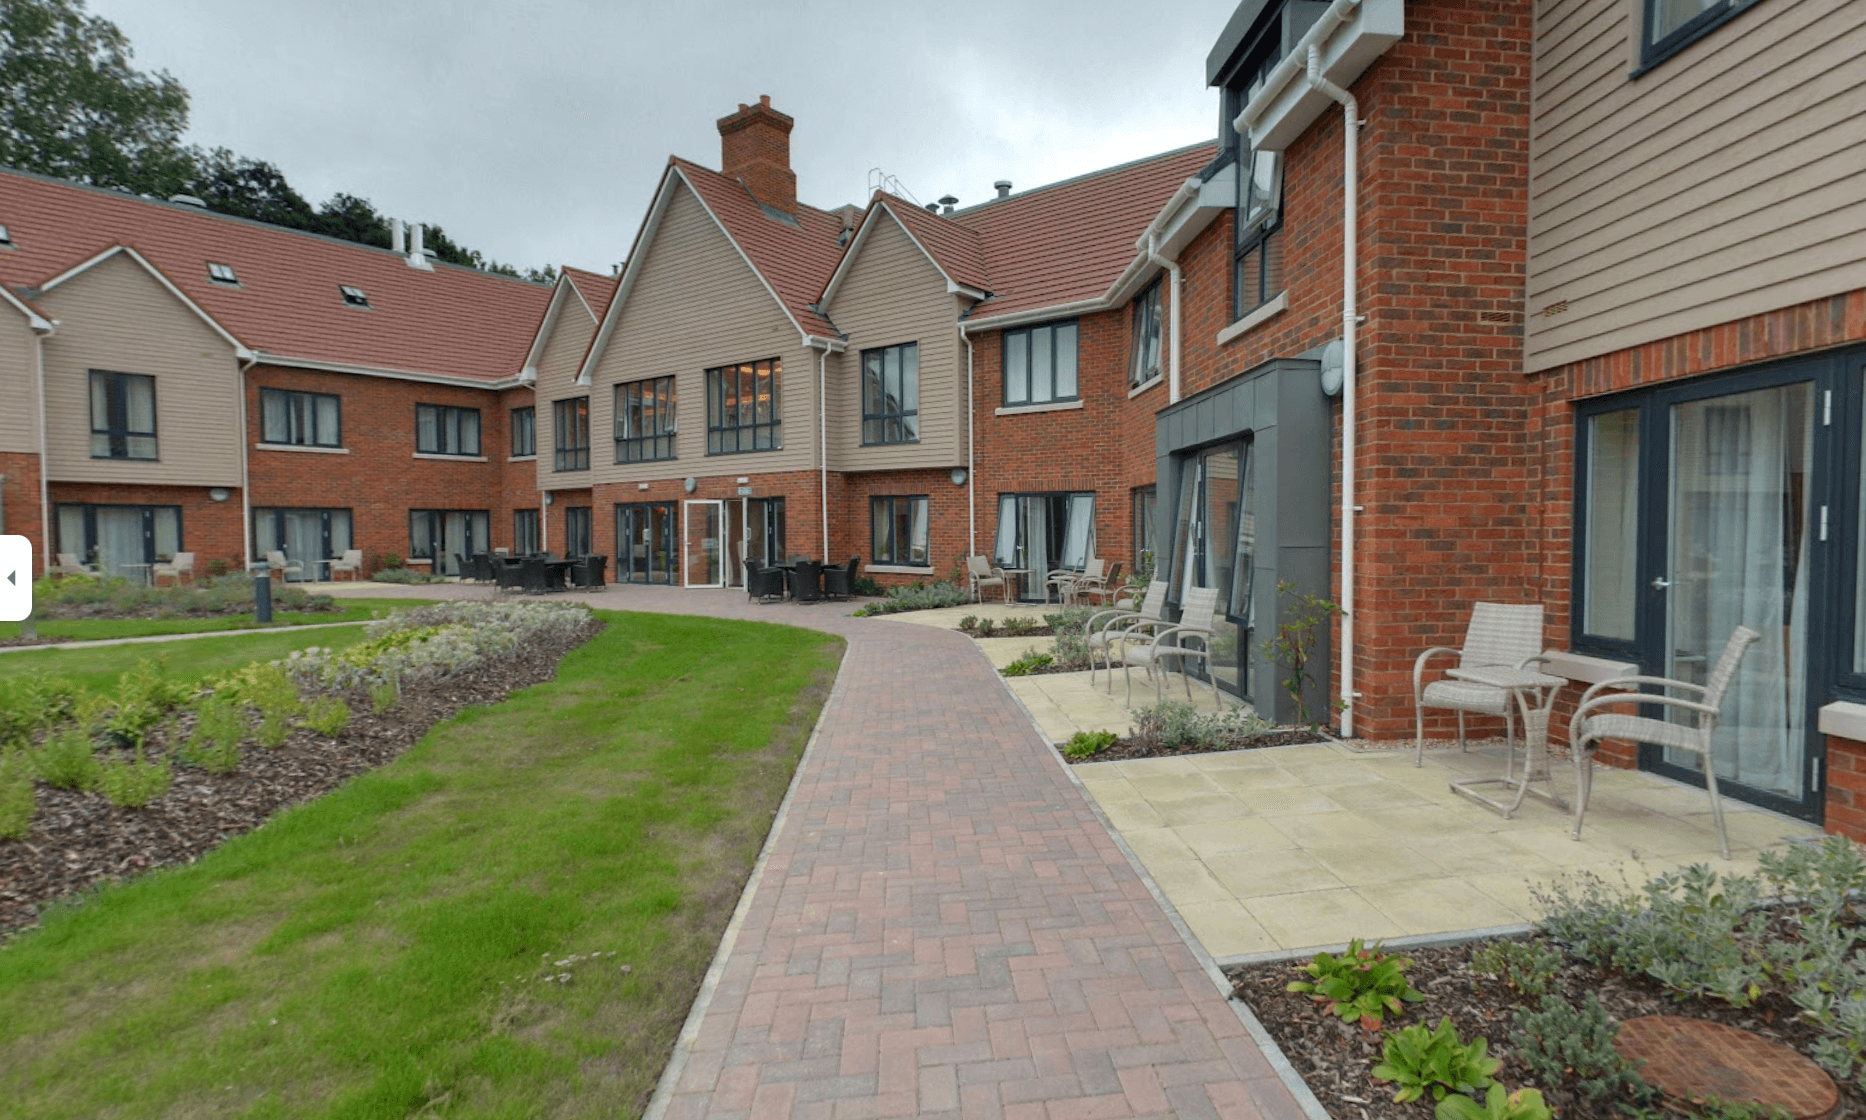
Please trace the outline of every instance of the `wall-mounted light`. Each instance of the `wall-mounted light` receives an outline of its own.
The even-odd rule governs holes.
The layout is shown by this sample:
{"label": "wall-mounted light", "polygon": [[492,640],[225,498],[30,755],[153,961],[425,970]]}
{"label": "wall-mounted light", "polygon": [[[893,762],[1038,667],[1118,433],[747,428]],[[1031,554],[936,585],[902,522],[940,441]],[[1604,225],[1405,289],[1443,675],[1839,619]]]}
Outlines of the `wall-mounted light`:
{"label": "wall-mounted light", "polygon": [[640,482],[638,485],[638,491],[646,491],[650,489],[650,483],[646,482]]}
{"label": "wall-mounted light", "polygon": [[967,470],[962,467],[954,467],[950,475],[952,483],[956,486],[961,486],[966,483],[968,476]]}
{"label": "wall-mounted light", "polygon": [[736,479],[737,484],[742,485],[748,484],[750,480],[748,476],[741,476]]}
{"label": "wall-mounted light", "polygon": [[552,505],[554,501],[554,497],[552,493],[546,491],[543,495],[543,504],[547,506]]}
{"label": "wall-mounted light", "polygon": [[690,494],[697,490],[697,480],[693,477],[687,477],[683,483],[684,490]]}
{"label": "wall-mounted light", "polygon": [[225,488],[216,487],[209,489],[208,494],[209,498],[216,502],[224,502],[228,500],[230,496],[230,491]]}

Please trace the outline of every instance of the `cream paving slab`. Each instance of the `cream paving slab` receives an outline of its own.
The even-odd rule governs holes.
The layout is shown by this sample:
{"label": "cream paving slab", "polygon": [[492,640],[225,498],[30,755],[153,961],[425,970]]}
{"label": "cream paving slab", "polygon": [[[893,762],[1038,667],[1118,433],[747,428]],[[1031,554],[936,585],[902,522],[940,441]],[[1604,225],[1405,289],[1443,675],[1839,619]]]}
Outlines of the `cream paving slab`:
{"label": "cream paving slab", "polygon": [[1356,887],[1357,893],[1404,929],[1407,934],[1428,934],[1442,931],[1447,915],[1452,915],[1466,928],[1478,929],[1516,924],[1530,920],[1531,914],[1503,904],[1462,878],[1445,877]]}
{"label": "cream paving slab", "polygon": [[1185,899],[1188,903],[1222,901],[1236,901],[1233,892],[1217,879],[1201,861],[1194,859],[1149,862],[1143,859],[1156,884],[1171,898]]}
{"label": "cream paving slab", "polygon": [[1228,888],[1236,898],[1243,899],[1343,887],[1349,885],[1336,876],[1313,852],[1291,848],[1243,852],[1233,851],[1205,857],[1205,862],[1216,880]]}
{"label": "cream paving slab", "polygon": [[1233,956],[1272,951],[1281,947],[1244,905],[1232,899],[1192,903],[1177,907],[1183,919],[1208,952],[1214,956]]}
{"label": "cream paving slab", "polygon": [[1376,884],[1440,878],[1447,873],[1419,849],[1402,844],[1339,843],[1314,845],[1304,849],[1345,885],[1359,887]]}
{"label": "cream paving slab", "polygon": [[1238,852],[1261,852],[1294,847],[1294,843],[1265,818],[1242,818],[1176,826],[1172,830],[1194,855],[1209,862],[1215,857]]}
{"label": "cream paving slab", "polygon": [[[1276,942],[1279,948],[1292,949],[1341,943],[1356,937],[1372,940],[1402,936],[1410,932],[1352,889],[1338,888],[1279,895],[1253,897],[1243,901],[1246,909]],[[1345,930],[1352,931],[1344,937],[1339,934]]]}
{"label": "cream paving slab", "polygon": [[[1150,868],[1157,864],[1172,862],[1197,861],[1201,857],[1182,837],[1178,831],[1170,826],[1154,829],[1139,829],[1123,833],[1123,838],[1138,857]],[[1210,827],[1204,825],[1190,827]]]}
{"label": "cream paving slab", "polygon": [[1160,815],[1165,824],[1174,826],[1224,821],[1250,816],[1250,810],[1240,804],[1237,799],[1223,794],[1194,794],[1177,798],[1161,800],[1150,798],[1149,803]]}

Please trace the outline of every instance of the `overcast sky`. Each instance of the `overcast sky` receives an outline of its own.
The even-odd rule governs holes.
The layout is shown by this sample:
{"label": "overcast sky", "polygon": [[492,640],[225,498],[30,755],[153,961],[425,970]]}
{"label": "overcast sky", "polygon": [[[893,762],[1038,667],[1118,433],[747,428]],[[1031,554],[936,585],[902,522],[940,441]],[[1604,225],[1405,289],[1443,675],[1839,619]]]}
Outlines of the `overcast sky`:
{"label": "overcast sky", "polygon": [[802,200],[824,208],[866,199],[872,167],[892,175],[922,203],[952,192],[965,205],[984,200],[1001,177],[1025,188],[1215,136],[1217,100],[1203,85],[1204,60],[1236,0],[1183,0],[1150,9],[1127,0],[1077,0],[1073,3],[905,4],[554,0],[91,0],[89,10],[116,23],[130,38],[139,70],[168,70],[192,95],[190,142],[271,161],[315,204],[339,189],[370,199],[385,215],[440,223],[454,240],[519,267],[567,263],[603,272],[625,257],[669,153],[718,167],[716,120],[763,93],[794,119],[792,158]]}

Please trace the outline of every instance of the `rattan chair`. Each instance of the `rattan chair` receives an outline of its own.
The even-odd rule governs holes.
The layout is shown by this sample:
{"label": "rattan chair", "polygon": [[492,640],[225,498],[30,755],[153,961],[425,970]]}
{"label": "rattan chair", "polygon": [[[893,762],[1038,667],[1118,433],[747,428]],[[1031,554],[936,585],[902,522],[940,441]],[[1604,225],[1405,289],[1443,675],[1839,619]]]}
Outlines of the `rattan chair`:
{"label": "rattan chair", "polygon": [[57,564],[53,566],[53,570],[56,574],[65,575],[98,575],[97,568],[86,565],[79,561],[76,554],[67,552],[58,552],[57,557]]}
{"label": "rattan chair", "polygon": [[1108,690],[1112,694],[1112,651],[1115,644],[1130,634],[1148,634],[1170,625],[1163,615],[1167,594],[1167,583],[1157,580],[1150,583],[1146,596],[1139,610],[1112,608],[1096,612],[1085,622],[1085,634],[1089,650],[1092,686],[1096,669],[1096,655],[1098,650],[1109,671]]}
{"label": "rattan chair", "polygon": [[606,570],[608,559],[607,555],[586,555],[569,569],[569,577],[575,587],[585,590],[603,590],[606,586]]}
{"label": "rattan chair", "polygon": [[1426,708],[1457,710],[1460,748],[1466,750],[1465,712],[1503,717],[1510,748],[1514,751],[1515,715],[1511,693],[1491,686],[1446,678],[1425,682],[1426,663],[1435,656],[1455,656],[1459,668],[1498,667],[1521,669],[1546,659],[1541,654],[1543,607],[1538,604],[1508,604],[1481,602],[1474,604],[1462,648],[1432,647],[1416,657],[1413,673],[1416,733],[1415,766],[1422,766],[1424,737],[1423,714]]}
{"label": "rattan chair", "polygon": [[826,598],[847,600],[853,596],[853,582],[855,569],[860,557],[853,557],[846,567],[825,567],[822,571],[823,593]]}
{"label": "rattan chair", "polygon": [[822,563],[812,560],[798,560],[791,571],[791,581],[792,597],[795,602],[814,602],[822,599]]}
{"label": "rattan chair", "polygon": [[[1721,713],[1722,700],[1749,647],[1761,637],[1757,631],[1738,625],[1704,684],[1647,676],[1622,677],[1592,685],[1583,696],[1570,722],[1570,736],[1577,772],[1576,814],[1572,838],[1579,840],[1591,788],[1592,762],[1601,739],[1613,739],[1649,743],[1695,753],[1701,758],[1706,787],[1723,859],[1731,859],[1712,753],[1713,738]],[[1655,704],[1695,717],[1688,723],[1601,709],[1624,704]],[[1669,695],[1673,689],[1697,694],[1698,700]],[[1643,685],[1663,689],[1658,693],[1633,691]]]}
{"label": "rattan chair", "polygon": [[1214,588],[1191,588],[1186,591],[1179,623],[1147,633],[1136,630],[1120,641],[1110,656],[1121,661],[1127,686],[1127,704],[1132,705],[1131,667],[1138,665],[1146,669],[1156,688],[1156,703],[1164,701],[1165,663],[1176,660],[1184,677],[1187,699],[1192,700],[1191,679],[1186,667],[1187,660],[1205,661],[1215,702],[1219,699],[1215,677],[1209,671],[1216,622],[1218,590]]}
{"label": "rattan chair", "polygon": [[786,574],[782,568],[764,567],[751,560],[744,560],[745,584],[749,598],[762,602],[780,601],[786,595]]}
{"label": "rattan chair", "polygon": [[272,550],[265,553],[266,561],[270,575],[275,578],[287,579],[293,574],[302,574],[303,568],[301,564],[288,560],[282,550]]}
{"label": "rattan chair", "polygon": [[360,579],[363,566],[363,552],[359,549],[345,549],[339,559],[332,561],[330,565],[331,580],[335,581],[338,573],[348,572],[352,581]]}
{"label": "rattan chair", "polygon": [[1101,558],[1089,557],[1081,571],[1066,569],[1051,571],[1047,582],[1049,587],[1065,605],[1074,604],[1080,587],[1096,585],[1106,580],[1107,562]]}
{"label": "rattan chair", "polygon": [[1005,572],[1000,568],[993,565],[987,557],[978,555],[966,557],[967,570],[974,601],[982,603],[982,595],[985,588],[995,586],[1001,588],[1006,604],[1010,602],[1010,582]]}
{"label": "rattan chair", "polygon": [[1097,580],[1079,579],[1073,585],[1073,595],[1078,605],[1085,599],[1092,596],[1096,601],[1096,605],[1107,606],[1111,597],[1115,596],[1124,586],[1120,581],[1122,562],[1116,561],[1106,568],[1101,578]]}
{"label": "rattan chair", "polygon": [[166,577],[179,584],[184,575],[191,585],[194,581],[194,566],[195,554],[191,552],[176,552],[169,562],[159,562],[153,565],[151,572],[152,581]]}

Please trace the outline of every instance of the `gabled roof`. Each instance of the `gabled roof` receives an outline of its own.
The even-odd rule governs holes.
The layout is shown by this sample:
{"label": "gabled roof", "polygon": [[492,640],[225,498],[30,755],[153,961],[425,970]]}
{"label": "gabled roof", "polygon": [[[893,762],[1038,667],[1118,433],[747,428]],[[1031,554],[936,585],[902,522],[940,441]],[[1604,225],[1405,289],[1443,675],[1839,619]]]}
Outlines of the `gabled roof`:
{"label": "gabled roof", "polygon": [[949,221],[976,232],[990,269],[991,297],[973,308],[968,320],[974,324],[1100,300],[1107,296],[1136,258],[1134,241],[1186,179],[1198,173],[1216,154],[1216,143],[1203,143],[1100,171],[955,213]]}
{"label": "gabled roof", "polygon": [[250,359],[253,355],[249,349],[184,293],[165,275],[132,247],[118,244],[46,281],[38,290],[40,295],[53,290],[113,258],[121,256],[143,269],[149,276],[173,295],[231,347],[240,359]]}
{"label": "gabled roof", "polygon": [[600,321],[618,285],[619,277],[607,276],[566,265],[560,271],[560,278],[569,280],[575,287],[594,319]]}
{"label": "gabled roof", "polygon": [[[0,169],[0,222],[8,226],[15,249],[0,252],[0,285],[24,294],[118,246],[129,247],[213,323],[258,353],[263,360],[494,382],[515,376],[551,295],[550,287],[437,262],[431,272],[411,269],[397,253],[32,174]],[[208,279],[208,262],[230,264],[239,279],[236,287]],[[358,287],[368,296],[369,309],[346,306],[338,285]]]}
{"label": "gabled roof", "polygon": [[839,331],[812,306],[842,253],[838,240],[842,227],[838,216],[800,203],[794,221],[775,216],[759,203],[741,182],[674,156],[669,160],[773,292],[802,333],[827,338],[839,338]]}
{"label": "gabled roof", "polygon": [[600,323],[616,287],[616,280],[565,265],[560,271],[550,299],[534,332],[519,373],[520,378],[527,381],[535,380],[538,365],[551,334],[567,308],[575,308],[574,314],[586,313],[595,322]]}
{"label": "gabled roof", "polygon": [[837,288],[883,214],[893,216],[951,286],[968,291],[977,299],[990,292],[990,276],[976,232],[885,192],[877,191],[818,299],[818,305],[827,308]]}

